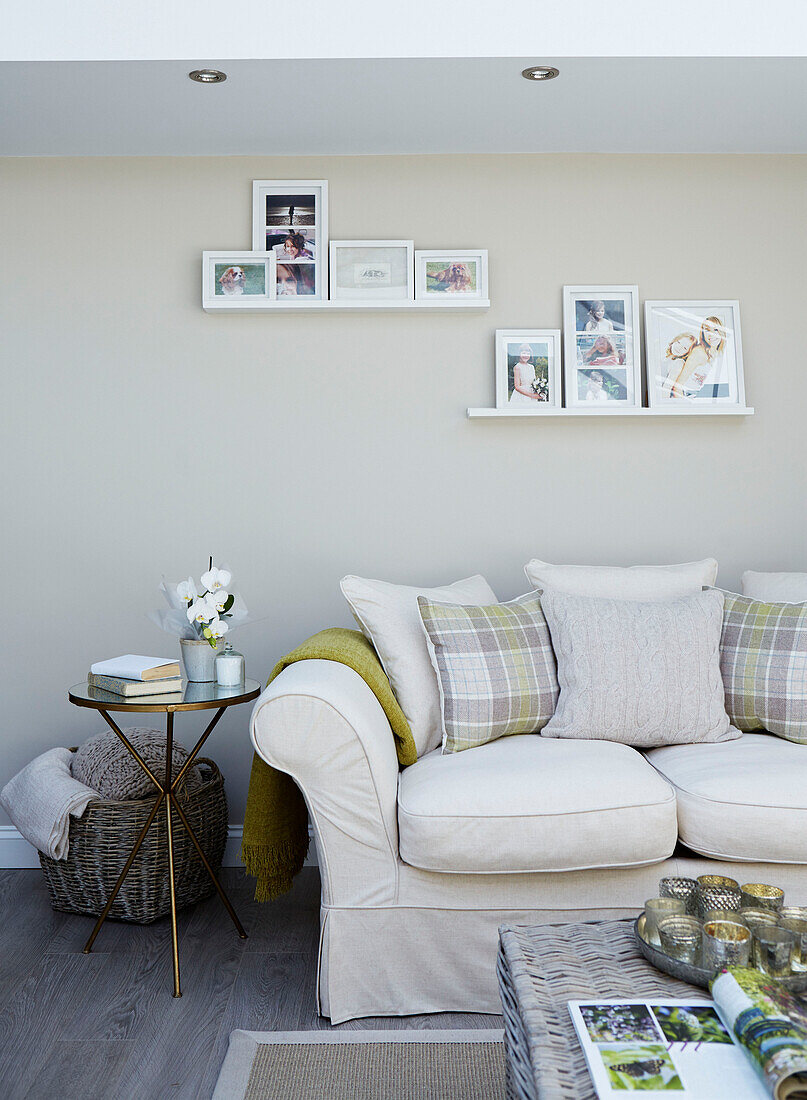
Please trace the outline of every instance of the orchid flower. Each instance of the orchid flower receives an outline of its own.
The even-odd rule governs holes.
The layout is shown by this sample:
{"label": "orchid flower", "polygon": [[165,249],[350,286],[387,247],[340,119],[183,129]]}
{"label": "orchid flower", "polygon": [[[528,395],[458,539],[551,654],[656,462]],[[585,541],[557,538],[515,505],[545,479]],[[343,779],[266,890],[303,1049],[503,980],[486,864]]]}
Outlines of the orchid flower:
{"label": "orchid flower", "polygon": [[218,639],[228,632],[229,627],[226,621],[218,618],[216,618],[210,622],[207,629],[209,630],[211,636]]}
{"label": "orchid flower", "polygon": [[218,614],[224,612],[225,606],[230,598],[229,593],[223,588],[219,588],[214,591],[207,594],[206,599],[215,609]]}
{"label": "orchid flower", "polygon": [[190,623],[208,623],[213,619],[217,617],[217,612],[215,606],[205,597],[196,599],[192,605],[187,608],[187,616]]}
{"label": "orchid flower", "polygon": [[190,604],[197,598],[198,592],[193,578],[190,575],[187,580],[177,584],[176,591],[180,599]]}
{"label": "orchid flower", "polygon": [[213,567],[201,575],[201,582],[205,588],[211,592],[214,592],[222,588],[226,589],[232,579],[232,575],[230,571]]}

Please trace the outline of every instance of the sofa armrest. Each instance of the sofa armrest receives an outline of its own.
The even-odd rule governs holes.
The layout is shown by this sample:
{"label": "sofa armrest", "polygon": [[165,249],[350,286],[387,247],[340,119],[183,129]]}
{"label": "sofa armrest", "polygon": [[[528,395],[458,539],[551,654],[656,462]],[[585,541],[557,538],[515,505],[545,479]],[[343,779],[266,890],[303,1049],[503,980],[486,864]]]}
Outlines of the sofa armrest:
{"label": "sofa armrest", "polygon": [[323,904],[343,906],[389,904],[397,897],[398,859],[397,791],[399,769],[394,741],[388,720],[373,692],[356,672],[341,663],[325,660],[303,660],[285,668],[257,699],[250,720],[250,733],[255,750],[270,765],[291,775],[303,792],[313,826],[322,880]]}

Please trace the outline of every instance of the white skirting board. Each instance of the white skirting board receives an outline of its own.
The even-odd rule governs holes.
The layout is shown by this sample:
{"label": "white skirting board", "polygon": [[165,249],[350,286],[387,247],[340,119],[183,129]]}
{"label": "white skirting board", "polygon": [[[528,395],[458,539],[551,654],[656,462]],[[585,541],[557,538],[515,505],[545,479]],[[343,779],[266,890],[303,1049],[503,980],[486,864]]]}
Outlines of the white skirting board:
{"label": "white skirting board", "polygon": [[[14,826],[2,825],[0,829],[0,869],[14,869],[39,868],[40,864],[37,851],[25,840]],[[243,825],[230,825],[228,829],[228,838],[223,859],[223,867],[241,867],[240,851],[243,829]],[[315,845],[312,840],[305,866],[316,866],[317,862]]]}

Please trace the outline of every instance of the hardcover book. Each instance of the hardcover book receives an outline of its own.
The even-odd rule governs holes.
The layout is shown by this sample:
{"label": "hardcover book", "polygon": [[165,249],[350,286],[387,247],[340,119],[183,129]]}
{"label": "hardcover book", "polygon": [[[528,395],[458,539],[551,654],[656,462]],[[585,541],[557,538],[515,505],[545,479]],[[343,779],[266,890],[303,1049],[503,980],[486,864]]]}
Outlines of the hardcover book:
{"label": "hardcover book", "polygon": [[89,672],[87,679],[88,685],[126,697],[141,697],[182,691],[182,680],[179,676],[155,680],[143,681],[103,675],[99,675]]}
{"label": "hardcover book", "polygon": [[179,662],[168,659],[129,654],[118,657],[95,663],[91,665],[91,673],[95,675],[118,677],[131,680],[148,681],[180,676]]}

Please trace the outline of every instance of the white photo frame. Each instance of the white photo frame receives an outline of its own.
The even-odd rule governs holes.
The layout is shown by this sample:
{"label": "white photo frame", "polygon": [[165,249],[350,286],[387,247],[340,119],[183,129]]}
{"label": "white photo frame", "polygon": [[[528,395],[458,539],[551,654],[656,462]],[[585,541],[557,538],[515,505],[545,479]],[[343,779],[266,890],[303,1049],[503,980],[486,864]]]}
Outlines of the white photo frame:
{"label": "white photo frame", "polygon": [[645,302],[645,341],[649,407],[671,411],[690,405],[694,409],[708,407],[745,407],[745,396],[739,302],[733,299],[702,299],[698,300],[658,300]]}
{"label": "white photo frame", "polygon": [[639,293],[636,285],[563,286],[564,378],[565,407],[583,411],[604,413],[642,407]]}
{"label": "white photo frame", "polygon": [[[274,252],[276,257],[277,298],[299,297],[309,300],[327,299],[328,195],[328,180],[253,180],[252,245],[255,252]],[[297,238],[290,247],[287,242],[290,237]]]}
{"label": "white photo frame", "polygon": [[337,240],[329,243],[329,300],[375,301],[380,300],[414,300],[414,242],[410,240]]}
{"label": "white photo frame", "polygon": [[[557,329],[508,329],[495,331],[496,393],[496,408],[538,415],[561,406],[561,331]],[[537,395],[533,398],[530,391]]]}
{"label": "white photo frame", "polygon": [[415,299],[437,301],[442,300],[487,300],[489,295],[488,286],[488,250],[415,250]]}
{"label": "white photo frame", "polygon": [[249,309],[260,303],[274,301],[276,294],[276,258],[273,252],[227,251],[205,251],[202,255],[202,308]]}

